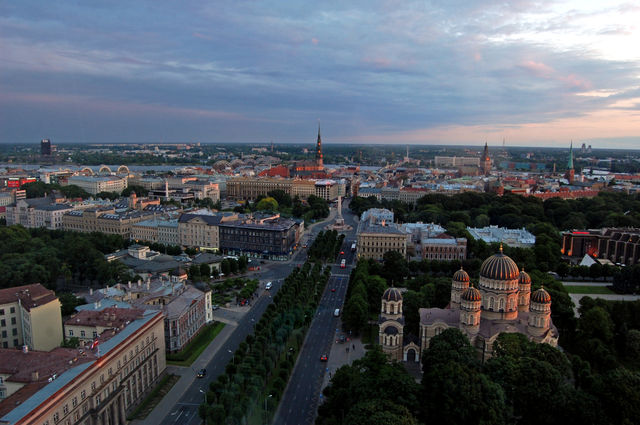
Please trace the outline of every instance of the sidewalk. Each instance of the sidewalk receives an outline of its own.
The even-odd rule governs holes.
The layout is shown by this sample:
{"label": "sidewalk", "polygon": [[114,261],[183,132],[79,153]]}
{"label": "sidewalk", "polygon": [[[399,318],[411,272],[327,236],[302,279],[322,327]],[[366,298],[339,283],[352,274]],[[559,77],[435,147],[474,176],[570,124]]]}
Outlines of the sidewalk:
{"label": "sidewalk", "polygon": [[166,369],[167,373],[179,375],[180,379],[165,396],[163,399],[145,419],[131,421],[130,424],[159,424],[168,416],[174,408],[175,404],[195,381],[195,371],[206,366],[236,328],[236,326],[231,324],[226,324],[222,330],[190,367],[184,367],[168,365]]}
{"label": "sidewalk", "polygon": [[341,343],[336,341],[343,332],[336,332],[334,338],[325,371],[321,388],[321,392],[329,384],[331,379],[336,370],[345,365],[352,364],[353,361],[364,357],[366,351],[360,337],[356,337],[347,342]]}

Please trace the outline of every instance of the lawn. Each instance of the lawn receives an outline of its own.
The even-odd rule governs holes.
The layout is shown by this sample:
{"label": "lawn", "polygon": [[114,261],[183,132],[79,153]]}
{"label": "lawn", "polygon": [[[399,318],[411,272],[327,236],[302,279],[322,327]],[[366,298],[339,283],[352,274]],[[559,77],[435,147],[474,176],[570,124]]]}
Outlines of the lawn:
{"label": "lawn", "polygon": [[565,285],[564,287],[568,293],[579,294],[606,294],[615,295],[615,293],[606,286],[592,286],[570,285]]}
{"label": "lawn", "polygon": [[206,348],[220,332],[224,328],[225,324],[220,322],[215,322],[207,326],[184,348],[184,349],[177,353],[167,354],[167,364],[179,366],[190,366]]}

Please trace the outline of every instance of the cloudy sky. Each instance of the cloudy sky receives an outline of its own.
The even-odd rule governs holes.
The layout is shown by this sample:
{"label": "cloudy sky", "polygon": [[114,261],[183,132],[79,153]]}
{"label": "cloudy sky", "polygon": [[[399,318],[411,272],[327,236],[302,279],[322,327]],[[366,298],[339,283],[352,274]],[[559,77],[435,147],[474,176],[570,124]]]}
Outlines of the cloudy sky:
{"label": "cloudy sky", "polygon": [[530,1],[526,0],[360,1],[161,1],[10,0],[0,2],[0,143],[36,142],[45,137],[56,143],[92,142],[313,142],[318,118],[322,123],[324,142],[455,144],[491,144],[555,146],[586,142],[596,147],[640,147],[640,4],[636,1]]}

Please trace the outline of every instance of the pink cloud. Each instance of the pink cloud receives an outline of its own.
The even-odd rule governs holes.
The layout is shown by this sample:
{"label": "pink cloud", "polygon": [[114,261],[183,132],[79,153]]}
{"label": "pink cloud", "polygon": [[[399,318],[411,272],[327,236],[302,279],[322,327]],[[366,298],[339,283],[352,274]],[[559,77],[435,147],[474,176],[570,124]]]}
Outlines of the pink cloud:
{"label": "pink cloud", "polygon": [[548,78],[554,74],[555,70],[551,67],[541,62],[530,61],[526,61],[519,66],[529,71],[535,75],[544,78]]}
{"label": "pink cloud", "polygon": [[528,71],[537,77],[561,82],[571,89],[588,90],[592,88],[591,82],[575,74],[562,75],[553,68],[541,62],[527,61],[519,65],[522,68]]}
{"label": "pink cloud", "polygon": [[314,38],[311,39],[312,44],[317,45],[318,45],[319,42],[318,39],[314,37]]}

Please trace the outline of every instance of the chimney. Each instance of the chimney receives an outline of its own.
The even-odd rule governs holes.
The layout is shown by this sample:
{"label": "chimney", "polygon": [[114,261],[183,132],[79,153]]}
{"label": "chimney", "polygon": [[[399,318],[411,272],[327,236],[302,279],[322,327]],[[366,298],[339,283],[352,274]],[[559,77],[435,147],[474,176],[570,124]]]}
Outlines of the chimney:
{"label": "chimney", "polygon": [[27,345],[23,345],[22,347],[22,351],[25,355],[26,354],[29,352],[29,349]]}
{"label": "chimney", "polygon": [[130,281],[128,281],[128,287],[131,288],[132,284],[132,282]]}
{"label": "chimney", "polygon": [[96,311],[99,307],[99,303],[100,302],[96,301],[94,303],[94,309],[96,309]]}
{"label": "chimney", "polygon": [[138,287],[140,287],[142,283],[142,279],[139,279],[138,282]]}
{"label": "chimney", "polygon": [[93,288],[90,288],[90,295],[93,295]]}

